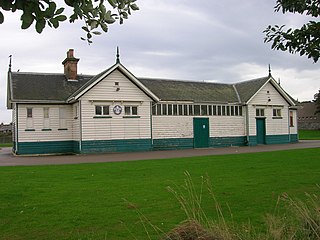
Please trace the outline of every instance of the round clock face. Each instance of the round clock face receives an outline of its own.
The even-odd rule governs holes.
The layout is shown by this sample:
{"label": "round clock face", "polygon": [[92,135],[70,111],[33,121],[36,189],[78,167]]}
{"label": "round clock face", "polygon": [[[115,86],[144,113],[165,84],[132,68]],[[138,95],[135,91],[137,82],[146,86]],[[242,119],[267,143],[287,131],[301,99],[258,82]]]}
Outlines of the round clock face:
{"label": "round clock face", "polygon": [[115,106],[114,106],[113,110],[114,114],[119,115],[120,115],[122,111],[122,107],[118,105],[117,105]]}

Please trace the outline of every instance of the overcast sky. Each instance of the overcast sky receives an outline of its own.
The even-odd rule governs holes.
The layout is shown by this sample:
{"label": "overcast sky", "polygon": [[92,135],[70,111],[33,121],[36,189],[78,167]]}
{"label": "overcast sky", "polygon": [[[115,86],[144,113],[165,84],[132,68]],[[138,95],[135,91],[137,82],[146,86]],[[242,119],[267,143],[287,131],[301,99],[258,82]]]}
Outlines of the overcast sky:
{"label": "overcast sky", "polygon": [[37,34],[33,26],[25,31],[20,29],[20,12],[5,14],[5,21],[0,27],[0,122],[10,123],[11,119],[11,112],[6,109],[6,86],[9,56],[13,54],[12,65],[13,71],[30,72],[42,72],[63,73],[63,67],[61,63],[65,58],[67,50],[71,48],[75,49],[75,57],[80,58],[78,65],[78,72],[86,74],[97,74],[115,63],[116,46],[120,47],[121,62],[137,77],[149,77],[185,80],[208,80],[225,83],[231,83],[266,76],[268,72],[268,64],[271,64],[272,74],[275,79],[281,79],[281,85],[292,97],[301,101],[311,100],[320,87],[319,80],[320,72],[319,63],[315,64],[309,59],[288,53],[270,50],[270,45],[263,42],[264,35],[263,30],[270,24],[285,24],[291,27],[299,27],[309,19],[304,16],[292,14],[275,13],[273,8],[276,1],[264,0],[226,0],[222,1],[204,0],[191,1],[179,0],[137,0],[140,10],[133,13],[123,25],[115,24],[111,26],[108,33],[94,38],[94,43],[89,46],[79,38],[84,35],[81,29],[81,23],[75,24],[63,23],[59,29],[45,29],[42,34]]}

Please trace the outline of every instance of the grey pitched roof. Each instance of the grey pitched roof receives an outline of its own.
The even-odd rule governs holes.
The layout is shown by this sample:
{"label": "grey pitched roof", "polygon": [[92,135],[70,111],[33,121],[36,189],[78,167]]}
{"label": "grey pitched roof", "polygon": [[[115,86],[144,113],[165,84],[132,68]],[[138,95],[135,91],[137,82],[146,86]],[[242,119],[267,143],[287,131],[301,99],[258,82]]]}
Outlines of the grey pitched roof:
{"label": "grey pitched roof", "polygon": [[63,102],[73,93],[80,87],[93,77],[89,75],[78,75],[78,81],[68,81],[64,74],[48,73],[37,73],[15,72],[11,73],[12,82],[11,86],[12,90],[12,100],[43,101],[58,101]]}
{"label": "grey pitched roof", "polygon": [[264,77],[246,81],[237,83],[235,84],[235,88],[236,88],[240,98],[240,102],[247,102],[263,85],[267,82],[270,77],[268,76],[266,77]]}
{"label": "grey pitched roof", "polygon": [[167,101],[183,101],[206,102],[238,102],[237,94],[235,90],[231,84],[225,84],[205,82],[184,81],[157,79],[139,78],[139,81],[143,84],[157,96],[162,100]]}
{"label": "grey pitched roof", "polygon": [[[242,103],[247,102],[269,79],[269,77],[264,77],[234,84],[226,84],[209,82],[189,81],[184,81],[161,79],[141,78],[137,78],[141,83],[162,101],[184,101],[201,102]],[[88,75],[78,75],[78,81],[68,81],[63,74],[32,73],[12,72],[12,93],[11,100],[16,101],[49,101],[65,102],[71,97],[76,95],[107,73],[115,65],[94,76]]]}

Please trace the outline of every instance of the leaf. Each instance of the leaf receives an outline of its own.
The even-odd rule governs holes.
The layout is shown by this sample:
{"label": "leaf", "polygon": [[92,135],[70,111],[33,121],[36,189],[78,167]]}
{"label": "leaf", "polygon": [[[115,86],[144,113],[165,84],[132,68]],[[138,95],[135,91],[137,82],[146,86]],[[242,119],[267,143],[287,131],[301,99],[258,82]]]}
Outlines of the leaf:
{"label": "leaf", "polygon": [[4,16],[0,10],[0,23],[1,25],[4,21]]}
{"label": "leaf", "polygon": [[82,29],[87,32],[89,32],[89,29],[85,26],[83,26]]}
{"label": "leaf", "polygon": [[59,8],[55,13],[55,15],[60,15],[64,10],[63,6],[62,8]]}
{"label": "leaf", "polygon": [[43,30],[45,27],[46,22],[43,18],[39,20],[36,22],[36,31],[40,34]]}
{"label": "leaf", "polygon": [[54,28],[58,28],[59,26],[59,21],[54,18],[53,18],[51,19],[50,20],[50,21],[52,24]]}
{"label": "leaf", "polygon": [[92,34],[97,35],[101,35],[102,33],[98,31],[93,31]]}
{"label": "leaf", "polygon": [[103,23],[100,24],[102,30],[105,32],[109,31],[108,30],[108,28],[107,24]]}
{"label": "leaf", "polygon": [[107,24],[113,24],[116,20],[112,17],[111,12],[110,10],[105,14],[104,19]]}
{"label": "leaf", "polygon": [[61,22],[66,20],[68,18],[64,15],[60,15],[54,18],[56,19],[56,20]]}
{"label": "leaf", "polygon": [[32,16],[31,12],[29,12],[25,11],[24,14],[23,13],[21,17],[22,23],[21,28],[24,29],[25,29],[29,28],[32,23],[33,23],[34,19],[33,14]]}
{"label": "leaf", "polygon": [[140,9],[139,8],[135,3],[133,4],[132,5],[131,3],[130,8],[135,11]]}
{"label": "leaf", "polygon": [[108,0],[109,4],[114,8],[118,7],[117,6],[116,1],[114,0]]}

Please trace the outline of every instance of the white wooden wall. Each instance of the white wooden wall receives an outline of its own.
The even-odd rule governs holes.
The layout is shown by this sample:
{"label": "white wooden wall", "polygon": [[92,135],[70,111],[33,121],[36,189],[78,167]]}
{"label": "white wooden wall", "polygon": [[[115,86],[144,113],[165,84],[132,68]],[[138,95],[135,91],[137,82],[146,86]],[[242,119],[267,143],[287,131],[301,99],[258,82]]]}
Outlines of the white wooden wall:
{"label": "white wooden wall", "polygon": [[[119,71],[117,69],[97,84],[80,98],[81,103],[82,121],[82,140],[101,140],[124,139],[140,139],[151,138],[150,111],[151,99],[134,84]],[[110,118],[94,118],[95,114],[95,105],[110,105]],[[124,106],[126,105],[138,106],[138,116],[141,118],[124,118]],[[113,107],[119,104],[122,108],[122,113],[116,116],[113,112]],[[119,86],[115,86],[115,82],[119,82]],[[121,90],[116,91],[117,87]]]}
{"label": "white wooden wall", "polygon": [[[18,104],[18,137],[20,142],[30,142],[49,141],[53,141],[72,140],[73,123],[72,112],[72,105],[40,105],[22,104]],[[51,131],[41,131],[44,127],[43,108],[45,107],[49,107],[50,127]],[[59,109],[61,107],[66,109],[66,126],[67,130],[57,130],[60,128]],[[33,114],[32,121],[33,126],[31,127],[36,131],[26,131],[27,127],[27,108],[32,108]]]}
{"label": "white wooden wall", "polygon": [[[266,135],[276,135],[289,134],[289,120],[288,116],[289,112],[289,105],[286,101],[272,85],[273,84],[269,83],[262,88],[250,102],[248,106],[249,116],[249,135],[256,135],[256,108],[264,108],[265,115],[266,119]],[[273,108],[281,108],[282,119],[273,119]],[[269,98],[272,101],[268,101]]]}
{"label": "white wooden wall", "polygon": [[[153,139],[178,138],[193,138],[193,117],[202,118],[199,116],[153,116],[153,124],[152,128],[153,134]],[[241,116],[202,116],[205,118],[209,118],[209,133],[210,137],[224,137],[245,136],[245,115]],[[242,113],[245,114],[245,112]]]}

